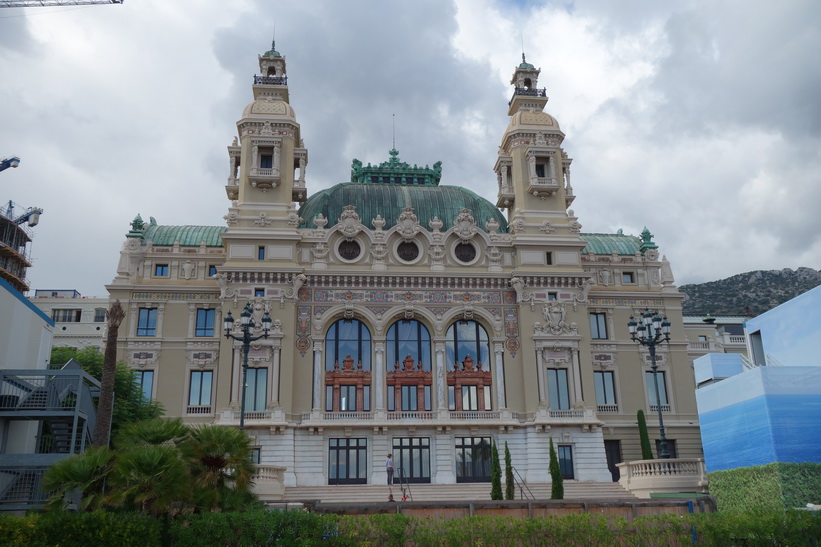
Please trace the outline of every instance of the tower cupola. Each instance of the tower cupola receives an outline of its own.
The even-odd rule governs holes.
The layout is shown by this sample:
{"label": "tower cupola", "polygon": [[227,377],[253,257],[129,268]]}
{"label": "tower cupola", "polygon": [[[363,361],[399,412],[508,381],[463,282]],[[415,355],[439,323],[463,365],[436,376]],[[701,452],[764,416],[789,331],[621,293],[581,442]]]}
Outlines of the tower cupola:
{"label": "tower cupola", "polygon": [[508,115],[511,116],[518,111],[524,109],[542,111],[545,105],[548,101],[545,88],[538,89],[538,79],[541,69],[537,69],[531,64],[526,62],[526,58],[524,53],[522,53],[522,62],[515,70],[512,78],[510,84],[514,86],[514,93],[509,103],[509,108]]}

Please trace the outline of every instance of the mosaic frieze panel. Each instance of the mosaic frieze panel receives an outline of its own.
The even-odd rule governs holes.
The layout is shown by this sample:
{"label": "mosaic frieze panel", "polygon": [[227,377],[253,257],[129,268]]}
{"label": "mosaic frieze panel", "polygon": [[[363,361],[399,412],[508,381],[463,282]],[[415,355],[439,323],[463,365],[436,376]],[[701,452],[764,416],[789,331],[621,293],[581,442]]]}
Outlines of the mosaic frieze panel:
{"label": "mosaic frieze panel", "polygon": [[506,341],[506,346],[512,357],[515,357],[520,345],[518,338],[519,337],[518,322],[518,308],[504,308],[504,321]]}
{"label": "mosaic frieze panel", "polygon": [[502,301],[502,291],[454,291],[432,290],[428,291],[386,290],[378,289],[374,290],[314,289],[313,302],[342,302],[385,303],[404,302],[426,304],[471,304],[500,305]]}
{"label": "mosaic frieze panel", "polygon": [[621,298],[589,298],[589,306],[616,306],[639,307],[658,308],[663,306],[663,299]]}
{"label": "mosaic frieze panel", "polygon": [[220,295],[217,293],[181,293],[159,292],[134,292],[132,295],[132,300],[159,300],[182,301],[218,301]]}

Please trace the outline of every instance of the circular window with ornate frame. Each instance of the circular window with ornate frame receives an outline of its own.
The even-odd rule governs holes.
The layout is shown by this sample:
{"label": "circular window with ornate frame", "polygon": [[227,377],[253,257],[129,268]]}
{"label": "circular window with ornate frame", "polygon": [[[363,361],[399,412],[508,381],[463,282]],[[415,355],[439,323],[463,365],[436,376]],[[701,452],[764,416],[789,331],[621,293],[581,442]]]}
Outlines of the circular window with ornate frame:
{"label": "circular window with ornate frame", "polygon": [[418,244],[413,241],[402,240],[395,246],[395,254],[400,261],[407,263],[414,263],[420,258],[420,249]]}
{"label": "circular window with ornate frame", "polygon": [[354,239],[348,240],[343,238],[337,245],[336,249],[338,257],[346,262],[355,262],[362,256],[362,247],[358,241]]}
{"label": "circular window with ornate frame", "polygon": [[464,264],[474,264],[478,258],[478,253],[475,245],[469,242],[462,241],[452,247],[452,252],[455,259]]}

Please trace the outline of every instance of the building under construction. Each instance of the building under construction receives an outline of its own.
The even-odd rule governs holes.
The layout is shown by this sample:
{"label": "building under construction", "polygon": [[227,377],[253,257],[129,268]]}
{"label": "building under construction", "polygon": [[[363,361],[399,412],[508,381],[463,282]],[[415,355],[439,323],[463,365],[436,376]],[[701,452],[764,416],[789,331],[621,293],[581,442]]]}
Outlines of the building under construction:
{"label": "building under construction", "polygon": [[29,260],[30,254],[30,244],[32,240],[32,232],[30,228],[37,225],[42,210],[38,208],[27,208],[20,215],[15,215],[15,205],[10,200],[7,205],[0,208],[0,277],[21,293],[25,293],[29,288],[26,278],[27,269],[32,265]]}

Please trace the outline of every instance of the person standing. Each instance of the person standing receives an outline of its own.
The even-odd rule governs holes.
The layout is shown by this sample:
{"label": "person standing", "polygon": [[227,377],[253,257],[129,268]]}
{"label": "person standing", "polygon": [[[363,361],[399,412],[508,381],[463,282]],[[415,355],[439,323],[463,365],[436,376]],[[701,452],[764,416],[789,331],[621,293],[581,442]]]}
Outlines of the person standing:
{"label": "person standing", "polygon": [[387,480],[387,484],[390,485],[394,482],[393,481],[394,467],[392,454],[388,454],[386,464]]}

